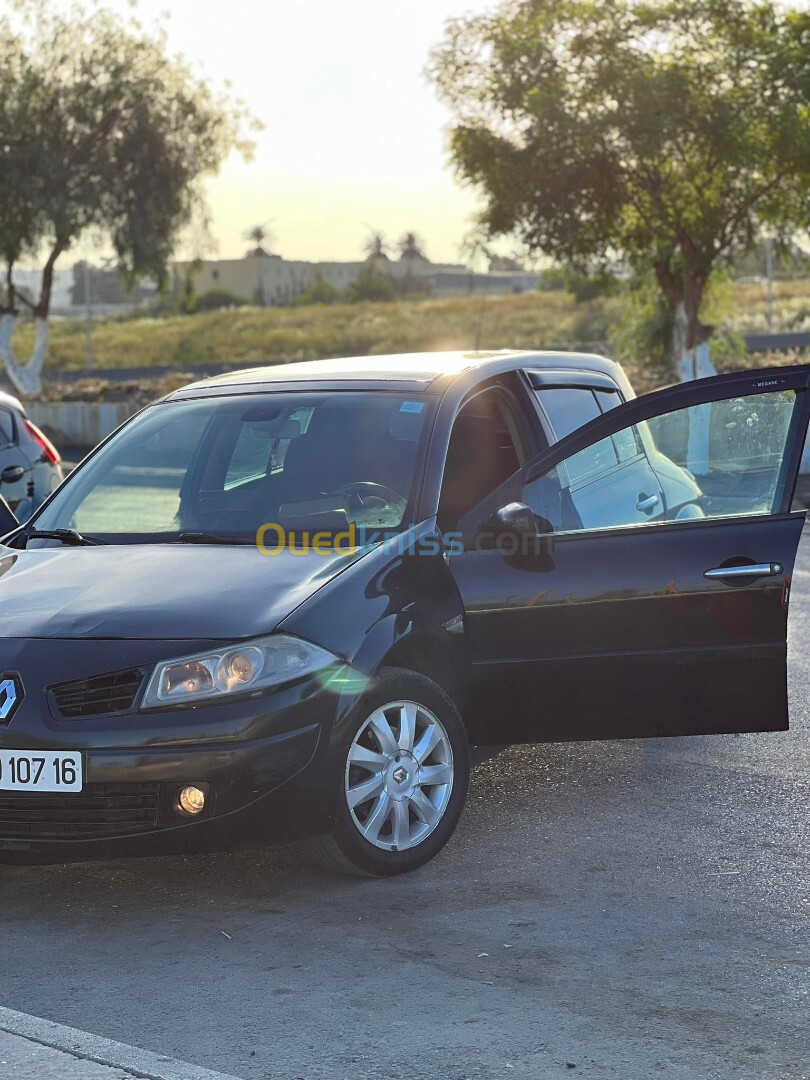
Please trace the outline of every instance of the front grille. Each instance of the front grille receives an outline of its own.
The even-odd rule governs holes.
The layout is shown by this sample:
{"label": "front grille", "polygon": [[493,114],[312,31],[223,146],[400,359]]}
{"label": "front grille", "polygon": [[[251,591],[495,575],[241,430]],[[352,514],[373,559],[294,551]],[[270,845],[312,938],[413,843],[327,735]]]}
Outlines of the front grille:
{"label": "front grille", "polygon": [[64,795],[0,792],[0,839],[94,839],[149,831],[157,825],[159,795],[157,784],[112,784],[90,783],[80,793]]}
{"label": "front grille", "polygon": [[51,689],[57,712],[65,718],[72,719],[125,712],[132,707],[143,678],[143,672],[137,669],[110,673],[58,685]]}

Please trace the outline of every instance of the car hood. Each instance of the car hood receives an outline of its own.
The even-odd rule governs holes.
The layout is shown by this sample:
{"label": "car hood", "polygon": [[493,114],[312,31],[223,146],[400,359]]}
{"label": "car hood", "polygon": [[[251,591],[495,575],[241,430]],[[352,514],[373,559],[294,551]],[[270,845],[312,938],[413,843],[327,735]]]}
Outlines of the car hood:
{"label": "car hood", "polygon": [[254,547],[165,544],[76,548],[42,548],[18,552],[0,546],[0,638],[103,638],[236,640],[271,632],[289,613],[364,554],[361,550],[338,554],[280,552],[268,557]]}

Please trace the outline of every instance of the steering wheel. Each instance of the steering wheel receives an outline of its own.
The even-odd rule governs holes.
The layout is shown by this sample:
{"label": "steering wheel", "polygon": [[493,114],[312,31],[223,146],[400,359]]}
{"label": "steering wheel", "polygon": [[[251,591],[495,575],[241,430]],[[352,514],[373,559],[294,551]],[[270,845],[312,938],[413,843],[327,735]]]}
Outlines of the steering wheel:
{"label": "steering wheel", "polygon": [[[358,481],[341,486],[333,493],[349,495],[356,493],[361,500],[363,491],[366,495],[383,499],[388,505],[400,503],[406,501],[400,493],[385,485],[369,481]],[[362,488],[362,492],[355,490]]]}

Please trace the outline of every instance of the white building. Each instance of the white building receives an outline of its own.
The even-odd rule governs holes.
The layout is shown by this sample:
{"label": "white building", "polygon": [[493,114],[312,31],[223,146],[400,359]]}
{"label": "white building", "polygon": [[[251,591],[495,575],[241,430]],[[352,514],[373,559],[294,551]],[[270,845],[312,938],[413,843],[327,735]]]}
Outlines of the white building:
{"label": "white building", "polygon": [[401,281],[409,277],[436,297],[453,297],[473,294],[495,296],[524,292],[536,287],[537,275],[521,270],[507,270],[484,273],[473,272],[461,265],[438,265],[421,258],[401,258],[393,261],[382,255],[354,262],[311,262],[287,260],[275,255],[255,251],[240,259],[225,259],[175,264],[176,287],[180,292],[190,276],[195,294],[201,295],[214,290],[223,290],[258,306],[286,306],[311,285],[325,283],[342,293],[361,274],[372,269]]}

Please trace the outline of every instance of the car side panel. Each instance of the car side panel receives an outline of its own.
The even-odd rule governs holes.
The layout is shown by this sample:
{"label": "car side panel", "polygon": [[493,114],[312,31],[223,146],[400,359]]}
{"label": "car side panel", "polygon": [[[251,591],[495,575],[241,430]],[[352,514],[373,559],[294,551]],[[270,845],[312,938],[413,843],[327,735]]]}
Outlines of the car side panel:
{"label": "car side panel", "polygon": [[[471,694],[482,739],[493,743],[775,730],[787,728],[786,631],[790,577],[805,515],[793,514],[781,517],[710,523],[699,521],[557,538],[552,552],[512,562],[495,551],[455,555],[450,563],[467,603],[473,681]],[[783,564],[785,574],[736,586],[703,575],[734,555]]]}
{"label": "car side panel", "polygon": [[280,624],[279,630],[298,635],[342,656],[359,677],[358,686],[400,655],[424,656],[424,665],[417,670],[435,678],[442,669],[449,671],[460,695],[466,683],[468,667],[462,603],[433,523],[428,522],[374,549],[351,565],[325,589],[313,595]]}

